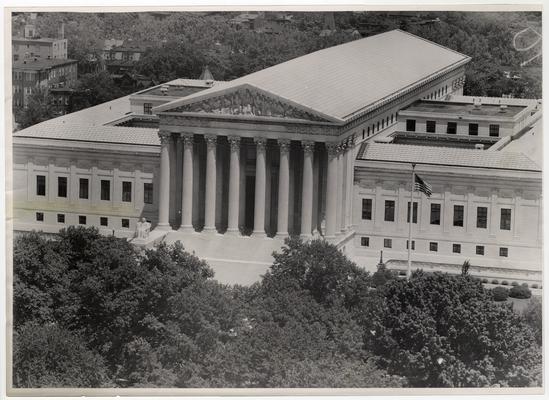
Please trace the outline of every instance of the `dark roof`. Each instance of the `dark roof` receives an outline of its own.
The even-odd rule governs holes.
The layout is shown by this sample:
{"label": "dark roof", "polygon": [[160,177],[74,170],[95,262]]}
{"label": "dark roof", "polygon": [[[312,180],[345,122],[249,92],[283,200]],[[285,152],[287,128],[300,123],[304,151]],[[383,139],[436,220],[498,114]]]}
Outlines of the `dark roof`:
{"label": "dark roof", "polygon": [[37,70],[48,69],[64,65],[77,63],[77,60],[67,59],[33,59],[29,60],[23,60],[17,61],[13,63],[13,69],[33,70]]}

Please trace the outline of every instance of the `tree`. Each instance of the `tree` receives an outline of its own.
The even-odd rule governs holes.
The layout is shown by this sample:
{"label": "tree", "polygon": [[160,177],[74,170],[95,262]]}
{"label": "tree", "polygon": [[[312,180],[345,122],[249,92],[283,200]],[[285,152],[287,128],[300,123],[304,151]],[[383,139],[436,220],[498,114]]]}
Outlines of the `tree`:
{"label": "tree", "polygon": [[39,88],[27,97],[27,107],[16,111],[17,115],[17,120],[20,128],[23,129],[52,118],[56,116],[54,110],[52,98],[47,89]]}
{"label": "tree", "polygon": [[125,94],[116,85],[108,72],[104,71],[91,73],[80,76],[75,87],[75,93],[72,98],[70,112],[76,111],[109,101],[123,96]]}
{"label": "tree", "polygon": [[440,273],[428,274],[418,270],[409,281],[394,280],[386,284],[380,292],[379,302],[369,312],[365,333],[368,347],[381,357],[380,366],[392,373],[407,377],[411,385],[417,387],[446,387],[489,386],[494,385],[515,386],[540,385],[536,377],[541,365],[541,354],[536,346],[533,332],[520,315],[515,314],[510,306],[492,302],[489,292],[484,290],[481,283],[468,276],[452,276]]}

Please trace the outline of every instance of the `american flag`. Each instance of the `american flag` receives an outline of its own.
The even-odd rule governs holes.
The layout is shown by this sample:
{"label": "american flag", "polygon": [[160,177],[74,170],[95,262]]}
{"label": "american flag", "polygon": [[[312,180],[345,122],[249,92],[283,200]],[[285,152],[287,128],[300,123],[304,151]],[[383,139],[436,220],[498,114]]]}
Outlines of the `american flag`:
{"label": "american flag", "polygon": [[419,177],[417,174],[415,174],[414,191],[418,191],[423,192],[429,198],[432,194],[432,186]]}

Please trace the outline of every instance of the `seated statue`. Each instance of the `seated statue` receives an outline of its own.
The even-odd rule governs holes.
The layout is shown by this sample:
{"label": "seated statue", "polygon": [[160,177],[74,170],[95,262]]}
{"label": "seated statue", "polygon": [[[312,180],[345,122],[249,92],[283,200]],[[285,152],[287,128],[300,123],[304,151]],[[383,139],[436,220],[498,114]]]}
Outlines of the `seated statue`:
{"label": "seated statue", "polygon": [[137,222],[136,227],[136,235],[138,239],[147,239],[149,235],[151,225],[143,216],[140,221]]}

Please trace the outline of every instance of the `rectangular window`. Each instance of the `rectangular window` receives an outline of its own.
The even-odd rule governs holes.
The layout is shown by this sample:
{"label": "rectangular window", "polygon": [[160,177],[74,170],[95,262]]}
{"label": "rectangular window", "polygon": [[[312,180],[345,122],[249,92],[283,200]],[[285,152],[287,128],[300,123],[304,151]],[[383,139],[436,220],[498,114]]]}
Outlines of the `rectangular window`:
{"label": "rectangular window", "polygon": [[476,255],[484,255],[485,251],[484,250],[484,246],[477,245],[476,248]]}
{"label": "rectangular window", "polygon": [[416,120],[411,119],[407,119],[406,122],[406,131],[411,132],[415,132],[416,128]]}
{"label": "rectangular window", "polygon": [[[412,250],[415,250],[415,240],[412,240]],[[408,249],[409,244],[409,240],[407,240],[406,243],[406,249]]]}
{"label": "rectangular window", "polygon": [[132,185],[131,182],[125,181],[123,182],[122,183],[122,201],[125,202],[129,202],[133,201],[131,199],[132,195],[131,190]]}
{"label": "rectangular window", "polygon": [[453,244],[453,253],[461,253],[461,245],[459,244]]}
{"label": "rectangular window", "polygon": [[384,241],[384,247],[387,248],[392,248],[392,239],[389,239],[385,238]]}
{"label": "rectangular window", "polygon": [[[417,202],[413,202],[413,218],[412,222],[415,223],[417,223],[418,205],[418,203]],[[411,222],[410,221],[410,202],[408,202],[407,205],[407,223]]]}
{"label": "rectangular window", "polygon": [[391,200],[385,200],[384,220],[390,222],[394,222],[395,208],[395,201]]}
{"label": "rectangular window", "polygon": [[108,180],[101,180],[101,200],[108,201],[110,201],[110,181]]}
{"label": "rectangular window", "polygon": [[361,237],[361,246],[368,247],[369,247],[369,237]]}
{"label": "rectangular window", "polygon": [[499,249],[499,253],[500,257],[508,257],[508,248],[502,247],[500,248]]}
{"label": "rectangular window", "polygon": [[121,222],[122,228],[129,228],[129,219],[122,219]]}
{"label": "rectangular window", "polygon": [[454,205],[453,226],[463,227],[464,225],[464,206],[462,205]]}
{"label": "rectangular window", "polygon": [[78,217],[79,220],[79,224],[84,225],[86,224],[86,220],[87,220],[86,216],[79,215],[81,216]]}
{"label": "rectangular window", "polygon": [[487,207],[477,207],[477,222],[476,224],[477,228],[487,228]]}
{"label": "rectangular window", "polygon": [[499,128],[500,128],[498,124],[490,124],[489,127],[489,136],[494,137],[499,137]]}
{"label": "rectangular window", "polygon": [[153,204],[153,184],[151,183],[144,183],[144,203],[147,204]]}
{"label": "rectangular window", "polygon": [[57,214],[57,222],[60,223],[65,223],[65,215],[63,214]]}
{"label": "rectangular window", "polygon": [[426,121],[426,132],[431,133],[435,133],[436,131],[436,121]]}
{"label": "rectangular window", "polygon": [[372,199],[362,199],[362,219],[365,220],[371,220],[372,218]]}
{"label": "rectangular window", "polygon": [[58,197],[66,198],[67,196],[67,177],[58,177]]}
{"label": "rectangular window", "polygon": [[80,178],[79,183],[79,198],[82,199],[88,199],[89,193],[89,180],[86,178]]}
{"label": "rectangular window", "polygon": [[435,252],[439,251],[438,250],[438,243],[436,242],[431,242],[430,241],[429,246],[430,251]]}
{"label": "rectangular window", "polygon": [[455,122],[448,122],[447,125],[447,134],[456,134],[457,132],[457,123]]}
{"label": "rectangular window", "polygon": [[432,203],[431,205],[430,220],[430,224],[439,225],[440,225],[440,223],[441,205],[437,203]]}
{"label": "rectangular window", "polygon": [[503,208],[501,209],[500,228],[502,230],[510,230],[511,228],[511,209]]}
{"label": "rectangular window", "polygon": [[44,216],[43,212],[36,212],[36,221],[41,222],[45,221],[44,220]]}
{"label": "rectangular window", "polygon": [[46,177],[43,175],[37,175],[36,178],[36,183],[37,185],[36,190],[36,194],[39,196],[45,196],[46,194]]}
{"label": "rectangular window", "polygon": [[470,123],[469,126],[469,135],[476,136],[478,136],[478,124],[472,123]]}
{"label": "rectangular window", "polygon": [[144,114],[152,114],[152,103],[144,103],[143,106]]}
{"label": "rectangular window", "polygon": [[106,217],[100,217],[100,225],[103,226],[108,226],[108,218]]}

